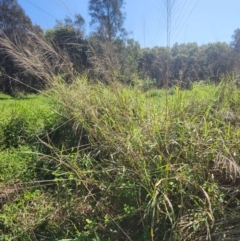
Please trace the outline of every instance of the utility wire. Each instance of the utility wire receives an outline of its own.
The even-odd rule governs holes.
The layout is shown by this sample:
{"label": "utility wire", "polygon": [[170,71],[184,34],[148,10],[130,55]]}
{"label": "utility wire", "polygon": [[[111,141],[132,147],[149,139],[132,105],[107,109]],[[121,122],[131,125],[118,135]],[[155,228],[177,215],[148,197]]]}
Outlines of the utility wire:
{"label": "utility wire", "polygon": [[30,4],[37,8],[43,12],[44,12],[48,15],[52,17],[56,20],[57,18],[51,14],[46,11],[35,4],[28,0],[24,0],[26,1]]}
{"label": "utility wire", "polygon": [[60,1],[70,14],[72,16],[73,16],[72,12],[70,10],[66,4],[65,4],[64,0],[60,0]]}
{"label": "utility wire", "polygon": [[189,14],[184,23],[180,29],[176,36],[177,37],[182,30],[183,26],[184,27],[192,13],[196,7],[199,1],[200,0],[197,0],[195,4]]}
{"label": "utility wire", "polygon": [[154,38],[156,43],[159,43],[162,35],[163,33],[166,28],[167,23],[166,20],[166,12],[164,6],[160,5],[158,10],[159,10],[160,14],[160,16],[157,28],[156,34]]}

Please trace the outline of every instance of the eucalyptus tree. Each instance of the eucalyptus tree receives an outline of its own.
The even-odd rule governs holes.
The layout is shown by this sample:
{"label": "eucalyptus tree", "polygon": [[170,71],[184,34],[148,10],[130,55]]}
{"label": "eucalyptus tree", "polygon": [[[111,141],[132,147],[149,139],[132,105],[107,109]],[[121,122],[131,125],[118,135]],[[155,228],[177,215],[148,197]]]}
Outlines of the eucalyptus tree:
{"label": "eucalyptus tree", "polygon": [[239,52],[240,52],[240,29],[236,29],[234,32],[234,34],[232,36],[233,41],[231,43],[231,47],[235,50]]}
{"label": "eucalyptus tree", "polygon": [[33,26],[31,21],[29,17],[26,15],[24,11],[21,7],[16,0],[0,0],[0,27],[1,31],[8,35],[8,37],[12,37],[10,36],[14,34],[14,35],[18,34],[19,35],[17,36],[26,34],[26,29],[32,29]]}
{"label": "eucalyptus tree", "polygon": [[125,17],[125,13],[123,12],[123,8],[125,4],[124,0],[89,0],[89,13],[91,17],[91,21],[90,23],[91,27],[93,27],[95,32],[99,35],[103,36],[105,38],[109,41],[111,41],[117,37],[123,36],[126,32],[123,26],[124,24]]}
{"label": "eucalyptus tree", "polygon": [[212,43],[205,45],[202,46],[203,55],[204,61],[203,60],[204,71],[206,72],[205,76],[215,81],[219,82],[222,76],[229,73],[233,71],[234,65],[232,52],[231,48],[228,43],[222,42],[215,42],[217,43]]}
{"label": "eucalyptus tree", "polygon": [[235,73],[236,71],[238,75],[240,72],[239,70],[240,66],[240,30],[239,28],[235,30],[233,35],[232,36],[232,40],[231,44],[232,50],[232,56],[234,60],[235,69]]}
{"label": "eucalyptus tree", "polygon": [[164,86],[166,84],[167,72],[169,56],[168,48],[164,47],[156,47],[156,46],[152,48],[146,48],[142,49],[142,55],[140,60],[139,61],[139,70],[141,73],[143,79],[149,79],[155,82],[156,82],[156,86],[160,88]]}
{"label": "eucalyptus tree", "polygon": [[194,80],[195,80],[199,79],[198,72],[198,55],[199,57],[198,51],[198,47],[197,43],[177,44],[177,43],[173,45],[171,53],[172,53],[171,65],[173,78],[174,78],[179,81]]}
{"label": "eucalyptus tree", "polygon": [[91,17],[90,27],[91,26],[93,30],[92,36],[88,39],[94,40],[90,42],[90,52],[92,52],[90,60],[93,67],[93,71],[95,75],[105,81],[110,82],[116,79],[119,79],[122,74],[121,71],[121,64],[119,60],[119,47],[121,45],[119,40],[123,38],[126,34],[124,27],[125,14],[123,10],[125,4],[124,0],[89,0],[89,14]]}
{"label": "eucalyptus tree", "polygon": [[139,43],[133,39],[127,39],[126,44],[121,56],[122,56],[122,64],[123,68],[124,80],[125,83],[130,83],[135,79],[139,77],[140,77],[139,68],[138,68],[140,58],[141,60],[142,54],[141,47]]}

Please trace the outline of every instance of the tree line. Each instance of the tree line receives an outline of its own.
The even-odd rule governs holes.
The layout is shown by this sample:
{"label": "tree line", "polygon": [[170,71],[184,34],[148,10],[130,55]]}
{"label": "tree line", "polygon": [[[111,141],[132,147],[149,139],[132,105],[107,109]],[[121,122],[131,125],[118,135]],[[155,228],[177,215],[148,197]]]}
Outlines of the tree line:
{"label": "tree line", "polygon": [[220,42],[206,44],[200,46],[196,43],[175,44],[171,47],[164,47],[142,48],[138,42],[130,38],[123,26],[126,17],[124,11],[125,0],[89,0],[89,14],[91,18],[90,25],[93,31],[87,36],[84,29],[85,21],[81,15],[77,14],[72,18],[67,16],[64,20],[57,21],[54,28],[43,31],[40,26],[34,25],[16,0],[0,0],[0,91],[13,95],[18,91],[33,92],[46,88],[48,77],[60,75],[67,81],[71,81],[71,76],[86,74],[92,80],[97,79],[107,83],[116,80],[126,84],[139,85],[144,89],[155,87],[159,88],[179,84],[185,88],[190,88],[194,81],[209,79],[210,81],[219,82],[224,75],[234,72],[238,69],[240,52],[240,29],[235,30],[231,44]]}

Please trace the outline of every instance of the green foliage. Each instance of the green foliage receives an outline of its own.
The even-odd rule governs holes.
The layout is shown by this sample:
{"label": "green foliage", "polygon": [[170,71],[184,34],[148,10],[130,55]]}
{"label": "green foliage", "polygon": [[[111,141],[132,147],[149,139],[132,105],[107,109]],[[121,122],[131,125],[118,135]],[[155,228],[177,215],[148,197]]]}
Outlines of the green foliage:
{"label": "green foliage", "polygon": [[[10,202],[5,204],[0,215],[0,227],[3,232],[0,234],[0,238],[6,240],[18,239],[19,240],[31,240],[36,237],[32,230],[39,227],[50,218],[51,219],[54,214],[54,207],[50,204],[48,196],[43,194],[40,190],[30,191],[25,190],[21,195],[17,195],[17,198],[15,198],[14,202]],[[40,236],[40,240],[47,240],[42,238]],[[18,225],[21,224],[21,226]]]}
{"label": "green foliage", "polygon": [[[203,79],[211,78],[211,82],[219,83],[222,77],[233,71],[236,63],[232,50],[228,44],[219,42],[209,44],[200,46],[195,43],[181,44],[175,43],[172,48],[168,50],[167,48],[161,47],[148,48],[142,49],[142,55],[139,61],[138,71],[142,74],[142,79],[149,77],[156,80],[156,86],[161,87],[166,86],[166,81],[167,65],[169,65],[170,71],[169,81],[168,86],[181,86],[181,88],[190,89],[191,87],[191,83]],[[169,64],[167,60],[167,59],[169,59]]]}
{"label": "green foliage", "polygon": [[240,49],[240,29],[236,29],[234,32],[234,33],[232,37],[233,41],[232,40],[231,45],[235,51],[239,51]]}
{"label": "green foliage", "polygon": [[32,164],[36,161],[37,156],[33,154],[31,149],[27,146],[22,146],[18,149],[8,149],[0,152],[0,179],[2,183],[5,183],[12,184],[16,182],[27,181],[31,181],[34,177],[34,172]]}
{"label": "green foliage", "polygon": [[16,100],[12,99],[8,101],[2,100],[2,103],[0,103],[0,108],[2,108],[2,113],[4,114],[3,119],[0,126],[0,132],[2,139],[0,143],[7,148],[12,147],[16,148],[21,145],[29,144],[33,145],[37,140],[37,136],[44,134],[44,125],[47,125],[49,121],[52,122],[53,113],[47,105],[48,103],[46,98],[34,96],[32,94],[32,99],[30,95],[27,99],[20,99]]}
{"label": "green foliage", "polygon": [[[45,38],[48,43],[52,45],[56,52],[61,52],[68,56],[72,64],[73,69],[78,72],[83,72],[87,66],[87,43],[84,38],[84,31],[83,26],[85,22],[81,15],[77,14],[79,15],[75,15],[74,20],[69,17],[66,17],[64,22],[58,21],[58,22],[54,29],[50,29],[45,32]],[[63,75],[68,73],[60,73]]]}
{"label": "green foliage", "polygon": [[[236,208],[240,203],[235,186],[239,180],[240,169],[238,156],[240,147],[239,139],[240,135],[238,117],[240,112],[239,89],[229,80],[218,86],[201,83],[193,85],[191,90],[182,90],[178,87],[167,90],[150,90],[144,93],[133,87],[127,87],[115,82],[107,86],[101,83],[91,84],[85,79],[78,79],[74,84],[68,85],[59,81],[55,83],[52,92],[55,110],[60,116],[56,119],[46,114],[40,122],[44,125],[39,132],[37,118],[31,117],[21,129],[30,131],[34,121],[36,133],[46,133],[46,135],[38,135],[42,146],[26,147],[27,142],[18,142],[18,148],[7,148],[0,154],[1,177],[4,184],[21,183],[22,191],[9,193],[9,199],[4,201],[0,215],[1,239],[10,240],[14,237],[20,240],[118,240],[198,240],[215,237],[221,240],[222,231],[227,227],[231,215],[231,227],[239,222]],[[4,126],[12,126],[12,118],[6,118]],[[24,122],[30,114],[24,115],[25,111],[21,112]],[[9,164],[3,161],[9,158]],[[3,171],[9,168],[9,172]],[[87,139],[83,141],[84,135]]]}

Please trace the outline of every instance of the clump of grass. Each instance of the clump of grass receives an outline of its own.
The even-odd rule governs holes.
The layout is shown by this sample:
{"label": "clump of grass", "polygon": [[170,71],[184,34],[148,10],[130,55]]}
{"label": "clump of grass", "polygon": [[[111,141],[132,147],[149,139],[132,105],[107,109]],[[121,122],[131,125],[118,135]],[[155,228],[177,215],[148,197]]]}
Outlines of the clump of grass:
{"label": "clump of grass", "polygon": [[[231,219],[231,225],[237,224],[238,218],[235,211],[239,204],[237,187],[239,179],[239,129],[238,122],[231,121],[222,114],[227,110],[239,116],[238,89],[231,84],[220,86],[209,85],[203,86],[193,86],[192,91],[176,88],[171,96],[150,98],[140,91],[117,83],[106,85],[101,83],[91,84],[83,77],[70,85],[58,80],[54,83],[51,95],[55,100],[55,112],[60,115],[56,123],[45,124],[47,134],[38,138],[41,145],[47,147],[29,151],[20,148],[20,152],[34,156],[27,164],[21,159],[8,176],[4,176],[4,182],[11,184],[11,177],[27,166],[31,168],[25,172],[35,179],[30,183],[20,175],[19,178],[25,188],[11,199],[12,206],[7,202],[3,205],[0,221],[5,237],[16,237],[32,241],[34,236],[41,240],[49,240],[39,238],[48,236],[57,240],[62,238],[87,240],[91,239],[110,240],[201,240],[219,237],[227,230],[227,222]],[[25,212],[26,221],[23,228],[18,215]],[[36,204],[34,209],[37,214],[34,218],[30,215],[33,209],[32,203]],[[12,213],[11,219],[6,218],[6,213]],[[31,201],[26,201],[26,195],[30,197]],[[40,202],[44,199],[44,205]],[[227,232],[223,235],[231,235]]]}
{"label": "clump of grass", "polygon": [[[168,101],[167,106],[161,107],[160,102],[165,102],[164,98],[158,101],[147,99],[140,91],[116,84],[106,86],[100,83],[92,85],[82,78],[69,86],[57,82],[53,91],[58,100],[59,112],[69,120],[75,133],[75,138],[81,139],[83,133],[87,137],[85,145],[79,145],[76,149],[82,154],[74,155],[73,159],[68,155],[59,155],[59,165],[64,168],[59,173],[68,173],[76,183],[77,190],[85,190],[76,194],[78,198],[85,198],[89,206],[94,209],[94,217],[88,212],[88,218],[91,228],[87,231],[93,234],[96,232],[102,237],[118,240],[120,236],[130,239],[139,240],[141,236],[153,240],[189,240],[204,233],[209,239],[214,231],[216,221],[223,218],[233,200],[226,195],[225,188],[230,188],[220,183],[222,175],[233,173],[236,177],[238,161],[234,157],[229,161],[233,149],[238,149],[238,143],[233,143],[239,133],[237,126],[231,126],[219,117],[217,113],[222,107],[222,87],[205,86],[200,89],[196,87],[191,91],[183,91],[176,88],[176,93]],[[214,177],[214,169],[217,166],[221,177]],[[227,158],[221,160],[221,164],[216,161],[220,153]],[[111,234],[107,231],[112,227],[115,231]],[[78,231],[84,232],[84,228]],[[225,98],[229,99],[227,93]]]}

